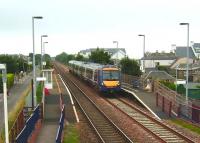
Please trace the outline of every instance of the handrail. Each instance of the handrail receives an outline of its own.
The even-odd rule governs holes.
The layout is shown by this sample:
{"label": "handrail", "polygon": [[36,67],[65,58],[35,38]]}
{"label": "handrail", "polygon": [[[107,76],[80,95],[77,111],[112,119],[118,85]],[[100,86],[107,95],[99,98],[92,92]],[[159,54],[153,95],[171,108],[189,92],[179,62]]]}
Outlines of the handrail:
{"label": "handrail", "polygon": [[64,104],[61,111],[61,115],[59,121],[59,126],[57,132],[56,139],[56,143],[61,143],[62,141],[62,135],[64,126],[65,112],[65,106]]}
{"label": "handrail", "polygon": [[27,142],[28,139],[31,134],[35,128],[35,124],[36,124],[40,117],[40,105],[37,105],[37,106],[34,110],[30,117],[29,118],[26,122],[24,127],[20,133],[16,138],[16,143],[20,143]]}

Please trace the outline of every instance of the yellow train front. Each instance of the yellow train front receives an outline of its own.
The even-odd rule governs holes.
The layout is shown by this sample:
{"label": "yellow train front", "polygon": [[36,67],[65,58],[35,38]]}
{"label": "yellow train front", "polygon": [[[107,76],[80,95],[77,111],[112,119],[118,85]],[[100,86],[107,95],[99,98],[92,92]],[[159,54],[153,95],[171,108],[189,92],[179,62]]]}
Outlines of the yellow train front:
{"label": "yellow train front", "polygon": [[100,91],[105,92],[109,92],[120,91],[121,89],[121,83],[120,72],[119,68],[112,66],[104,66],[100,69],[98,69],[98,81],[97,79],[98,83],[98,86]]}
{"label": "yellow train front", "polygon": [[98,87],[99,90],[103,92],[110,92],[119,91],[121,90],[121,86],[120,69],[113,65],[104,65],[95,63],[79,61],[71,60],[69,63],[70,72],[74,73],[74,74],[90,83],[92,85]]}

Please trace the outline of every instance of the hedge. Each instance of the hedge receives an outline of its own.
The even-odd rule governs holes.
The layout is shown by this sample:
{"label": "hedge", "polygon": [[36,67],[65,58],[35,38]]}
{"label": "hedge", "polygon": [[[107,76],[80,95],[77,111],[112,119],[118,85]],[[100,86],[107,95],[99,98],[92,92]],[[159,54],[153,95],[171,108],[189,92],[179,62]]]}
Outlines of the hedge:
{"label": "hedge", "polygon": [[[14,74],[9,73],[8,75],[7,73],[7,88],[8,90],[13,86],[14,82]],[[3,93],[3,85],[2,76],[0,73],[0,93]]]}

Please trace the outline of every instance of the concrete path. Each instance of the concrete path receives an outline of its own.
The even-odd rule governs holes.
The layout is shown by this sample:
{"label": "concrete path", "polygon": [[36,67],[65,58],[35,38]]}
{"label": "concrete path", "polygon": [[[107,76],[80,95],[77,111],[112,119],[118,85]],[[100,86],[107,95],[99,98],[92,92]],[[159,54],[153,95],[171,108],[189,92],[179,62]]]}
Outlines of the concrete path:
{"label": "concrete path", "polygon": [[156,106],[156,97],[153,93],[140,90],[139,90],[132,88],[132,86],[127,84],[123,84],[123,86],[121,86],[125,89],[123,90],[126,90],[133,94],[133,96],[135,96],[139,102],[141,102],[145,107],[146,105],[146,108],[156,116],[161,119],[168,119],[169,117],[163,112],[161,108]]}

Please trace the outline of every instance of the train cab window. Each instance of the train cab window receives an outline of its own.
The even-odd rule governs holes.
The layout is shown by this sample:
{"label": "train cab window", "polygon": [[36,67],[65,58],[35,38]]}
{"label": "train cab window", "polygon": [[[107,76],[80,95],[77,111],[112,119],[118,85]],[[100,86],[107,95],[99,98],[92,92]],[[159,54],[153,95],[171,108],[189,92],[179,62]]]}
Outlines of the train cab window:
{"label": "train cab window", "polygon": [[111,71],[107,70],[105,71],[103,71],[103,80],[119,80],[119,71],[117,70],[109,70]]}

